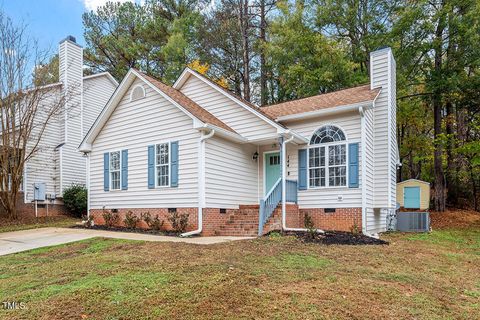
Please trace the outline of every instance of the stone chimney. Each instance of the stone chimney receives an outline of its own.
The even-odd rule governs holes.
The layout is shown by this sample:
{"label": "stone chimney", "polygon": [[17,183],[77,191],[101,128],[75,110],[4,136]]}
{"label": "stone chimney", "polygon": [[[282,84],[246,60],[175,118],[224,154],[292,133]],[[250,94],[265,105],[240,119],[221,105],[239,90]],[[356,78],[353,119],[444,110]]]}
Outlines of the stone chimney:
{"label": "stone chimney", "polygon": [[370,81],[371,89],[377,88],[381,88],[381,91],[375,102],[374,109],[374,158],[375,162],[374,179],[374,188],[375,192],[374,205],[375,208],[394,208],[396,203],[396,188],[397,156],[396,117],[396,64],[390,47],[384,47],[370,53]]}

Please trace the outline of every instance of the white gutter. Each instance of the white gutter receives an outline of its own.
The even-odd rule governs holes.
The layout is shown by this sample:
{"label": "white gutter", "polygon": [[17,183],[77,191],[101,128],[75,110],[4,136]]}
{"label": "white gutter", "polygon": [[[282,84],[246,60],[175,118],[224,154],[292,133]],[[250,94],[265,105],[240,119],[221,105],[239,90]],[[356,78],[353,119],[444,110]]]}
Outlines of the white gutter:
{"label": "white gutter", "polygon": [[282,116],[279,117],[275,120],[281,122],[281,121],[296,120],[306,119],[315,117],[322,116],[330,115],[340,113],[352,111],[357,111],[359,107],[372,107],[374,99],[371,101],[366,101],[353,104],[329,108],[308,112],[301,113]]}
{"label": "white gutter", "polygon": [[215,134],[215,130],[213,128],[209,133],[205,135],[202,131],[202,135],[199,140],[198,163],[198,191],[199,195],[198,216],[198,228],[195,230],[189,232],[183,233],[179,236],[186,237],[202,233],[203,227],[203,208],[205,205],[205,140],[209,139]]}
{"label": "white gutter", "polygon": [[[282,178],[282,230],[285,231],[308,231],[308,229],[304,228],[288,228],[286,225],[286,164],[286,145],[294,139],[294,138],[293,134],[289,139],[282,141],[281,156],[282,170],[281,174]],[[317,234],[318,233],[324,233],[324,231],[320,229],[316,229]]]}
{"label": "white gutter", "polygon": [[87,221],[90,217],[90,175],[90,153],[85,153],[86,158],[86,168],[87,174],[86,179],[87,197]]}
{"label": "white gutter", "polygon": [[246,143],[250,142],[248,139],[242,136],[237,133],[233,132],[227,130],[211,124],[207,123],[199,122],[200,125],[195,125],[194,123],[194,129],[201,130],[210,129],[208,130],[213,130],[217,136],[220,136],[230,140],[232,140],[239,143]]}

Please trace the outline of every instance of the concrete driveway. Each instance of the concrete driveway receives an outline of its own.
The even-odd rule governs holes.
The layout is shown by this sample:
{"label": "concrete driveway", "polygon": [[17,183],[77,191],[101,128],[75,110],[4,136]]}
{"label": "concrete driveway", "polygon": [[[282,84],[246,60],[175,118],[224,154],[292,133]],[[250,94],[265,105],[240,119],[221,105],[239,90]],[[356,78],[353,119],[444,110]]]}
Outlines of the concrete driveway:
{"label": "concrete driveway", "polygon": [[57,245],[98,237],[134,240],[164,242],[180,242],[203,245],[219,243],[238,240],[253,239],[250,237],[234,237],[228,236],[183,238],[168,236],[161,236],[145,234],[83,229],[61,228],[53,228],[49,227],[45,228],[32,229],[5,233],[0,233],[0,256],[29,250],[42,247]]}

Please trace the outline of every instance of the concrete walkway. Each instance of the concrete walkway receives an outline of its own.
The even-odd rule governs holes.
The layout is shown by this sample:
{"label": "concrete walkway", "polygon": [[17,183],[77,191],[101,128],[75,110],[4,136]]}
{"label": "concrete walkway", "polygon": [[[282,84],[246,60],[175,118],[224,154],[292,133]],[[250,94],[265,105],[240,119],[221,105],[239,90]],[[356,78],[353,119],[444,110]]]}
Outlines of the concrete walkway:
{"label": "concrete walkway", "polygon": [[13,253],[20,252],[42,247],[62,244],[98,237],[134,240],[162,242],[180,242],[204,245],[220,243],[238,240],[253,239],[250,237],[237,237],[229,236],[184,238],[168,236],[161,236],[136,233],[120,232],[97,230],[62,228],[54,228],[49,227],[45,228],[32,229],[5,233],[0,233],[0,256]]}

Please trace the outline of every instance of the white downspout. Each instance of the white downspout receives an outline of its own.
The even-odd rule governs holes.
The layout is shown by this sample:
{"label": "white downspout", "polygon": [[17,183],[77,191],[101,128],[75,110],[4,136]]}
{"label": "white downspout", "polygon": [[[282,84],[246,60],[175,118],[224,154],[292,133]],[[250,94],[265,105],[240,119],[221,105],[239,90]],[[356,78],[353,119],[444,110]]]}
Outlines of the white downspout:
{"label": "white downspout", "polygon": [[[288,228],[286,225],[286,144],[290,142],[294,139],[294,136],[293,136],[287,140],[283,141],[281,151],[282,175],[281,173],[282,179],[282,230],[287,231],[307,231],[307,229],[305,228]],[[316,232],[319,233],[324,233],[324,231],[320,229],[317,229]]]}
{"label": "white downspout", "polygon": [[361,172],[362,184],[362,234],[367,235],[367,225],[366,217],[367,213],[366,192],[366,144],[365,115],[365,111],[363,107],[359,107],[359,113],[361,117],[361,154],[362,168]]}
{"label": "white downspout", "polygon": [[87,197],[87,219],[91,218],[90,217],[90,153],[85,153],[86,158],[86,170],[87,174],[86,179]]}
{"label": "white downspout", "polygon": [[202,131],[202,135],[199,140],[198,163],[198,191],[199,195],[198,216],[198,228],[195,230],[189,232],[183,233],[179,236],[186,237],[202,233],[203,227],[203,208],[205,205],[205,140],[209,139],[215,134],[215,130],[213,128],[206,136]]}

